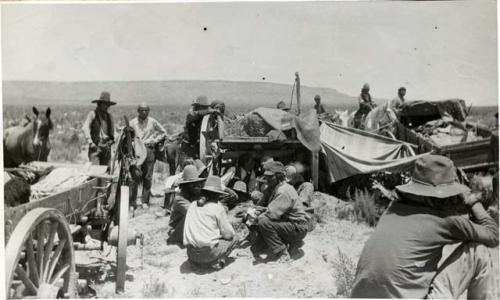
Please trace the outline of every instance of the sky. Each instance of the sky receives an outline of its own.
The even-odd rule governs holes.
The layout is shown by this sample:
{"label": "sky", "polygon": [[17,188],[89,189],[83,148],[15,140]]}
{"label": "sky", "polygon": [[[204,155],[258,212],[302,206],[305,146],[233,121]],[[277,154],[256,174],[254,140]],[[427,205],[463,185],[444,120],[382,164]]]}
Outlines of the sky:
{"label": "sky", "polygon": [[331,87],[349,95],[357,95],[365,82],[370,83],[372,96],[378,98],[393,98],[400,86],[407,86],[407,99],[439,100],[449,98],[461,98],[477,105],[496,105],[498,100],[497,28],[497,7],[495,1],[395,2],[373,2],[175,3],[35,4],[16,4],[2,5],[1,19],[3,80],[74,81],[175,80],[211,80],[260,81],[293,84],[295,71],[299,71],[302,84],[314,87]]}

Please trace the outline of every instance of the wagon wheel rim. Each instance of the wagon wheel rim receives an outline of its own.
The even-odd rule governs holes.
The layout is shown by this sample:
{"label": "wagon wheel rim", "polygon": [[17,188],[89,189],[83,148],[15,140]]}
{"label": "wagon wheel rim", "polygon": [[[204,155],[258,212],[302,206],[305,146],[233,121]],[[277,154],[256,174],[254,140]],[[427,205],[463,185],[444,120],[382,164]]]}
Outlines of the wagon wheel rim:
{"label": "wagon wheel rim", "polygon": [[72,237],[68,224],[63,214],[54,209],[38,208],[29,212],[16,226],[6,247],[6,298],[49,298],[72,297],[76,296],[73,278],[75,271],[75,262]]}

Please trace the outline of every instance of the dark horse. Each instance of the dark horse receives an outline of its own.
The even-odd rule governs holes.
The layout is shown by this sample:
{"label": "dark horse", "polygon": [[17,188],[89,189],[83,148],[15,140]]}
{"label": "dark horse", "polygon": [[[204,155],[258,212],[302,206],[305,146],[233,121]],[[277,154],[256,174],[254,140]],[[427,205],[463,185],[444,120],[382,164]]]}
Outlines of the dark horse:
{"label": "dark horse", "polygon": [[4,132],[3,142],[4,158],[4,168],[15,167],[24,162],[30,162],[35,160],[40,161],[46,161],[50,151],[49,131],[53,128],[53,124],[50,118],[51,108],[46,109],[45,116],[41,116],[36,108],[33,106],[34,119],[29,121],[26,125],[7,128]]}
{"label": "dark horse", "polygon": [[169,164],[169,171],[170,175],[174,175],[178,166],[180,162],[180,145],[182,138],[182,134],[177,135],[173,136],[168,139],[166,138],[159,142],[157,145],[155,153],[156,159],[165,163]]}

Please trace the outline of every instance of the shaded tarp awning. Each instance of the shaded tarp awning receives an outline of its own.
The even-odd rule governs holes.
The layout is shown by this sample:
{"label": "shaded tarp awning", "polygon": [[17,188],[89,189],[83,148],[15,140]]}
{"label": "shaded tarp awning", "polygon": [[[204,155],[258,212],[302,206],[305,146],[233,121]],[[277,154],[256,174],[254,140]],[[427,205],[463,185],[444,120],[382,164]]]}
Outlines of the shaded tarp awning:
{"label": "shaded tarp awning", "polygon": [[258,115],[273,128],[278,130],[285,131],[294,128],[297,134],[297,139],[307,148],[311,151],[318,151],[321,149],[321,145],[319,137],[319,124],[315,110],[312,109],[303,113],[298,116],[279,109],[268,108],[260,107],[250,112]]}
{"label": "shaded tarp awning", "polygon": [[333,182],[358,174],[365,174],[380,171],[402,172],[411,170],[413,166],[414,161],[425,154],[410,157],[409,144],[352,128],[348,128],[328,123],[323,123],[320,127],[320,136],[322,147],[327,159],[328,169]]}
{"label": "shaded tarp awning", "polygon": [[402,106],[400,116],[405,126],[409,126],[410,124],[414,127],[419,126],[433,120],[439,119],[447,115],[458,121],[463,122],[467,116],[467,108],[464,100],[460,99],[447,99],[449,100],[435,101],[424,101],[422,100],[405,102]]}

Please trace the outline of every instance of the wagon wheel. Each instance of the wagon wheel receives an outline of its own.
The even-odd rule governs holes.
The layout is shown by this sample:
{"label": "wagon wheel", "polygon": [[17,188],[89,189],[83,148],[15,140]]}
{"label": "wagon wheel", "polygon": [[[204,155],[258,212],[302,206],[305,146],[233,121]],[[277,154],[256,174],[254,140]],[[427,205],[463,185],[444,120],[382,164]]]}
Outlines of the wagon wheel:
{"label": "wagon wheel", "polygon": [[16,226],[6,247],[6,278],[6,298],[56,298],[67,297],[74,298],[76,294],[76,282],[75,261],[72,236],[69,226],[63,214],[56,209],[36,208],[27,213]]}

